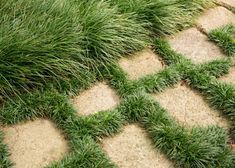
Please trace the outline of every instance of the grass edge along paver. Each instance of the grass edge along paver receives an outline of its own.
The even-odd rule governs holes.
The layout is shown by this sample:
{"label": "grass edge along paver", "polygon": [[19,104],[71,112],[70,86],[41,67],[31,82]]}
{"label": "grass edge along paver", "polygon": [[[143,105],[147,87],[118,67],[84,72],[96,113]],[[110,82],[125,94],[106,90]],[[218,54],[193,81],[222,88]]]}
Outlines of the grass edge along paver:
{"label": "grass edge along paver", "polygon": [[[161,91],[181,79],[185,79],[187,75],[191,72],[191,82],[199,89],[204,92],[207,88],[202,90],[207,81],[208,76],[219,76],[225,73],[230,64],[226,60],[218,61],[213,61],[211,64],[201,65],[198,71],[199,75],[192,73],[196,70],[189,60],[183,58],[178,54],[174,54],[171,52],[167,51],[172,59],[166,59],[169,64],[177,63],[171,66],[157,74],[149,75],[137,81],[132,82],[125,79],[126,75],[116,66],[112,67],[108,66],[102,69],[103,77],[107,78],[112,87],[117,89],[120,96],[124,98],[123,103],[116,109],[110,112],[100,112],[94,115],[87,117],[76,117],[74,109],[68,102],[68,97],[52,89],[37,91],[24,96],[20,99],[16,97],[15,102],[8,102],[1,108],[0,121],[3,124],[12,124],[31,119],[44,117],[49,118],[55,122],[58,127],[62,130],[69,141],[71,153],[62,160],[50,166],[54,168],[61,167],[73,167],[77,166],[84,167],[115,167],[99,147],[96,143],[96,139],[100,137],[116,133],[127,122],[141,122],[152,137],[155,146],[168,156],[168,158],[174,161],[177,166],[184,167],[234,167],[234,155],[230,150],[227,144],[228,138],[225,131],[221,128],[217,127],[205,128],[196,128],[191,131],[186,130],[178,125],[172,118],[168,116],[166,111],[156,102],[142,92],[156,92]],[[233,105],[232,103],[226,105],[222,104],[223,112],[228,112]],[[221,92],[220,88],[215,88],[217,93]],[[226,100],[232,100],[231,97],[225,97]],[[219,99],[212,96],[211,101],[215,98]],[[200,77],[206,74],[205,78]],[[166,57],[166,53],[161,52]],[[172,78],[171,74],[175,75]],[[233,92],[230,92],[233,97]]]}

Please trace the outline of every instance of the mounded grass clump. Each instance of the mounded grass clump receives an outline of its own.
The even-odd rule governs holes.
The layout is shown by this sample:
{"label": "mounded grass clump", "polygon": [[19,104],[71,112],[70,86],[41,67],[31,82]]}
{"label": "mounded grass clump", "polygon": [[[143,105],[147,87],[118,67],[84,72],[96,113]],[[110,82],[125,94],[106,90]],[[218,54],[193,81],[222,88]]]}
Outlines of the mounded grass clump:
{"label": "mounded grass clump", "polygon": [[213,1],[207,0],[150,0],[120,0],[112,1],[110,0],[111,3],[117,5],[120,11],[126,13],[134,13],[139,21],[144,23],[148,22],[149,24],[148,28],[154,32],[154,35],[162,35],[171,34],[186,27],[190,26],[193,22],[193,20],[198,13],[204,9],[209,7],[213,5]]}
{"label": "mounded grass clump", "polygon": [[78,16],[73,16],[69,6],[58,3],[60,1],[43,1],[9,0],[1,0],[0,33],[1,31],[0,43],[0,96],[6,97],[6,96],[19,93],[22,90],[28,90],[33,87],[42,85],[49,81],[67,80],[65,78],[73,77],[79,78],[80,71],[85,68],[82,64],[73,60],[72,57],[79,57],[83,54],[80,45],[82,43],[81,34],[81,26],[76,19]]}
{"label": "mounded grass clump", "polygon": [[233,25],[227,25],[223,27],[213,30],[210,33],[209,31],[209,36],[210,40],[211,40],[218,44],[228,56],[233,56],[235,53],[235,26]]}
{"label": "mounded grass clump", "polygon": [[24,0],[1,0],[0,25],[0,30],[1,34],[0,41],[0,93],[1,99],[5,98],[11,95],[15,95],[19,93],[23,90],[27,91],[50,82],[69,82],[71,78],[75,78],[83,85],[82,81],[87,82],[85,75],[91,68],[96,70],[99,65],[128,53],[139,50],[145,46],[148,40],[148,32],[143,27],[143,25],[139,24],[131,18],[129,14],[120,14],[115,7],[110,7],[108,3],[101,1],[96,1],[92,0],[87,2],[76,1],[54,0],[45,1],[41,0],[32,1]]}
{"label": "mounded grass clump", "polygon": [[90,57],[98,61],[102,60],[109,61],[115,58],[118,58],[132,52],[140,50],[148,44],[149,40],[149,33],[144,27],[145,23],[139,23],[133,20],[132,14],[119,14],[117,7],[113,6],[111,7],[109,3],[103,1],[91,0],[81,2],[77,0],[73,0],[75,1],[70,5],[77,5],[79,13],[79,17],[84,37],[84,49],[86,52],[86,56]]}

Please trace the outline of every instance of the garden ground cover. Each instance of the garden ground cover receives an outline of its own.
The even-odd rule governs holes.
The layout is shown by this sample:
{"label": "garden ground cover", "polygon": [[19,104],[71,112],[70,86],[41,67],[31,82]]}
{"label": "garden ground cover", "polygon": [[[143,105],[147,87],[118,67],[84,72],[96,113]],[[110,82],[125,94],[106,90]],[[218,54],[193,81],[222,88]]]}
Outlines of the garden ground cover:
{"label": "garden ground cover", "polygon": [[[113,61],[95,68],[98,72],[95,77],[99,79],[86,85],[75,94],[67,94],[53,87],[40,88],[5,102],[2,106],[0,113],[1,130],[0,139],[0,167],[49,167],[53,168],[62,167],[95,167],[99,168],[120,167],[229,167],[235,167],[235,157],[231,143],[234,138],[235,102],[235,89],[232,78],[235,75],[233,71],[234,63],[234,54],[222,52],[226,47],[225,43],[219,43],[223,38],[216,33],[213,39],[209,37],[215,30],[224,32],[220,27],[235,23],[235,15],[228,9],[232,9],[232,4],[228,2],[226,6],[213,7],[202,14],[194,27],[173,35],[156,39],[152,47],[117,61]],[[117,9],[130,14],[130,9],[119,8]],[[136,19],[140,21],[143,17],[141,12]],[[234,41],[228,41],[229,46],[234,46]],[[227,36],[234,38],[231,34],[225,32]],[[227,83],[226,78],[231,79]]]}

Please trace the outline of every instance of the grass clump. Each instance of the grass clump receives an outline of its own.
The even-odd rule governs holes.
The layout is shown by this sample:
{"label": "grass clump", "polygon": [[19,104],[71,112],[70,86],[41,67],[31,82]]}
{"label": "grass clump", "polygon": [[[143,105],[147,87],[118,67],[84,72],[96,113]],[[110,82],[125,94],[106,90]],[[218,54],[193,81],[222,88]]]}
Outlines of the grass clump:
{"label": "grass clump", "polygon": [[4,143],[3,145],[3,134],[0,130],[0,168],[7,168],[12,166],[12,164],[9,158],[9,154],[10,155],[8,151],[8,149]]}
{"label": "grass clump", "polygon": [[118,58],[132,52],[140,50],[148,44],[149,40],[148,35],[149,35],[148,31],[144,27],[145,23],[139,23],[134,20],[131,14],[120,14],[115,6],[110,6],[108,2],[92,0],[84,1],[75,1],[71,5],[78,5],[79,16],[80,22],[82,26],[82,30],[84,35],[84,48],[86,56],[96,59],[98,61],[102,60],[109,61],[115,58]]}
{"label": "grass clump", "polygon": [[139,21],[144,23],[148,21],[149,25],[148,28],[154,32],[154,35],[162,35],[171,34],[191,25],[196,14],[197,14],[205,8],[209,6],[213,5],[213,1],[205,0],[192,0],[194,1],[188,0],[120,0],[112,1],[110,0],[112,4],[118,5],[120,11],[124,13],[134,13]]}
{"label": "grass clump", "polygon": [[209,36],[208,34],[210,40],[213,41],[219,45],[228,56],[233,56],[235,53],[235,26],[233,25],[227,25],[223,27],[213,30],[210,33],[209,31]]}
{"label": "grass clump", "polygon": [[58,1],[44,1],[38,0],[34,2],[33,1],[19,0],[1,0],[0,25],[1,23],[0,30],[1,34],[0,39],[0,96],[5,97],[14,94],[18,94],[22,90],[29,90],[33,87],[42,85],[49,81],[53,82],[61,80],[66,81],[67,78],[72,77],[82,80],[79,76],[80,72],[85,68],[82,64],[73,60],[72,57],[79,57],[83,54],[80,46],[81,40],[79,37],[81,33],[81,25],[76,20],[76,16],[71,16],[70,6],[60,5]]}
{"label": "grass clump", "polygon": [[59,84],[61,81],[69,83],[71,78],[80,81],[81,86],[88,80],[84,74],[88,74],[93,69],[97,70],[100,64],[104,64],[124,55],[141,49],[147,45],[148,41],[148,32],[143,25],[138,23],[132,19],[130,14],[120,14],[116,8],[103,1],[79,1],[51,0],[47,1],[39,0],[34,1],[20,0],[1,0],[0,25],[0,30],[1,34],[0,41],[0,95],[2,99],[43,85],[49,82]]}

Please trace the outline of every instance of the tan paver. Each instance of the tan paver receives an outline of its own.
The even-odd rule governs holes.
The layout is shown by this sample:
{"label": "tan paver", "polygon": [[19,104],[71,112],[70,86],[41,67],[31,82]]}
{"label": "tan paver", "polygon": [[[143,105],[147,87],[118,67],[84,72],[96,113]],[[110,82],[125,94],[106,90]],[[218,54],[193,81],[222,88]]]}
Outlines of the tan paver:
{"label": "tan paver", "polygon": [[226,75],[221,77],[220,80],[224,82],[230,83],[235,85],[235,67],[232,67],[229,72],[230,73]]}
{"label": "tan paver", "polygon": [[203,16],[199,18],[198,23],[199,26],[207,32],[211,31],[210,30],[218,28],[231,23],[235,24],[235,14],[223,7],[218,7],[210,9],[209,10],[205,12]]}
{"label": "tan paver", "polygon": [[235,0],[220,0],[220,2],[221,2],[232,7],[235,7]]}
{"label": "tan paver", "polygon": [[152,74],[159,71],[164,67],[162,62],[159,59],[155,53],[149,49],[146,49],[141,52],[136,53],[136,54],[131,56],[127,58],[122,58],[119,62],[119,63],[121,67],[128,75],[130,80],[135,80],[148,74]]}
{"label": "tan paver", "polygon": [[183,31],[169,39],[169,42],[172,48],[179,53],[180,53],[184,54],[187,58],[191,59],[194,63],[202,63],[217,59],[224,57],[224,55],[220,49],[219,47],[218,47],[213,43],[208,40],[207,36],[203,34],[195,28],[190,28],[190,29]]}
{"label": "tan paver", "polygon": [[81,93],[81,94],[77,96],[72,98],[72,101],[75,108],[78,112],[78,114],[84,115],[88,115],[93,114],[97,112],[114,108],[119,102],[119,98],[114,90],[109,87],[105,82],[101,82],[99,83],[98,83],[91,88]]}
{"label": "tan paver", "polygon": [[15,163],[14,168],[40,168],[46,166],[52,162],[57,161],[63,158],[69,151],[68,146],[64,138],[61,134],[59,130],[57,130],[53,123],[48,120],[43,119],[39,119],[34,121],[30,121],[26,123],[3,128],[4,135],[4,143],[8,145],[11,154],[10,159]]}
{"label": "tan paver", "polygon": [[133,124],[131,125],[127,125],[122,132],[118,134],[113,137],[104,138],[101,143],[101,145],[103,149],[108,155],[114,163],[116,163],[119,168],[173,168],[173,163],[166,158],[166,156],[155,149],[151,143],[151,141],[148,137],[144,130],[137,125]]}
{"label": "tan paver", "polygon": [[187,86],[181,85],[183,84],[179,84],[174,88],[172,88],[168,89],[162,93],[157,94],[153,95],[156,100],[161,104],[161,106],[165,108],[171,116],[175,118],[179,123],[187,127],[191,128],[194,126],[200,126],[217,125],[222,126],[226,128],[228,128],[229,124],[228,123],[224,118],[220,116],[218,112],[209,107],[209,106],[197,92],[191,89]]}

